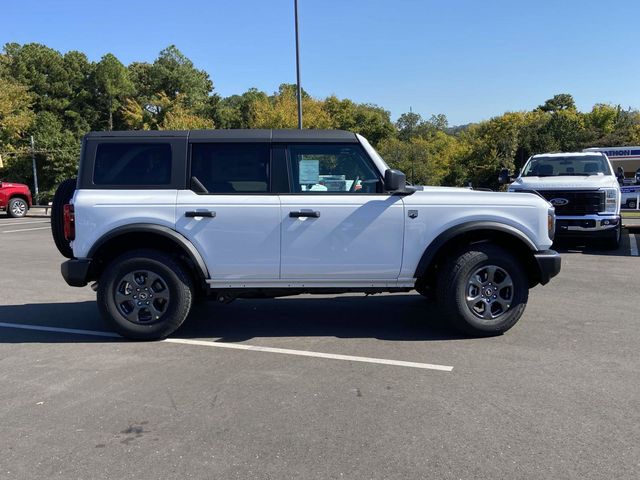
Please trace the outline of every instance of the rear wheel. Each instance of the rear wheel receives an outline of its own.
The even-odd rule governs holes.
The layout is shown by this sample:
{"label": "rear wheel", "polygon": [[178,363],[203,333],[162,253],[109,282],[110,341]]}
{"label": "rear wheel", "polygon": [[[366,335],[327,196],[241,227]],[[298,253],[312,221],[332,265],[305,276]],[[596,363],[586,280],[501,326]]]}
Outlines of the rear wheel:
{"label": "rear wheel", "polygon": [[69,203],[73,197],[76,187],[76,179],[66,179],[58,187],[54,196],[51,209],[51,229],[54,242],[60,253],[67,258],[73,258],[73,252],[68,240],[64,237],[64,205]]}
{"label": "rear wheel", "polygon": [[502,334],[515,325],[523,313],[528,299],[528,282],[522,265],[511,252],[504,248],[489,244],[470,245],[467,250],[460,250],[449,259],[440,270],[437,287],[437,298],[443,312],[455,328],[473,336],[489,336]]}
{"label": "rear wheel", "polygon": [[12,198],[9,202],[7,209],[7,213],[9,217],[16,218],[20,218],[24,217],[27,213],[28,209],[28,204],[24,199],[20,198]]}
{"label": "rear wheel", "polygon": [[109,264],[99,280],[97,294],[98,307],[103,317],[118,333],[127,338],[138,340],[153,340],[165,338],[179,328],[189,314],[193,299],[193,283],[183,265],[167,254],[153,250],[138,250],[120,256]]}

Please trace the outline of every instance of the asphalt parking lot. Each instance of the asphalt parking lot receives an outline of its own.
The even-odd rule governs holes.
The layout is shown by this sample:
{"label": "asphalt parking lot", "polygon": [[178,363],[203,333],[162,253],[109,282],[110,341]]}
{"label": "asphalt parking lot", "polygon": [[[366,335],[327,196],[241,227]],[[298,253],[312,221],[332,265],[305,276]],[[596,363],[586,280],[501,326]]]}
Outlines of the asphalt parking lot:
{"label": "asphalt parking lot", "polygon": [[640,478],[640,259],[637,255],[640,233],[626,233],[617,253],[563,245],[563,271],[549,286],[532,289],[528,309],[518,325],[501,337],[474,340],[457,334],[440,321],[436,308],[417,294],[322,296],[303,296],[272,300],[239,300],[228,305],[200,304],[170,342],[136,343],[112,337],[98,315],[92,290],[67,287],[59,273],[60,256],[52,243],[46,218],[32,217],[16,220],[0,217],[0,477],[4,479],[112,479],[116,478],[323,479],[343,478],[408,479],[567,479]]}

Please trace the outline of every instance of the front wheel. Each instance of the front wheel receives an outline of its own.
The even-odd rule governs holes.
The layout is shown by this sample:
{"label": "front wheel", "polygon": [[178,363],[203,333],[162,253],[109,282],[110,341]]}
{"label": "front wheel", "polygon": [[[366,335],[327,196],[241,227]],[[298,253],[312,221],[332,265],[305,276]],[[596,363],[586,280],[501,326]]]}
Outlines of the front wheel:
{"label": "front wheel", "polygon": [[99,309],[103,317],[118,333],[127,338],[138,340],[153,340],[165,338],[179,328],[189,314],[193,299],[193,282],[183,266],[172,257],[162,252],[151,250],[139,250],[122,255],[111,262],[101,276],[98,283],[97,298]]}
{"label": "front wheel", "polygon": [[442,267],[438,276],[437,297],[444,313],[455,328],[465,333],[475,336],[490,336],[502,334],[514,326],[523,314],[528,298],[528,282],[522,265],[509,250],[492,244],[476,244],[455,253]]}

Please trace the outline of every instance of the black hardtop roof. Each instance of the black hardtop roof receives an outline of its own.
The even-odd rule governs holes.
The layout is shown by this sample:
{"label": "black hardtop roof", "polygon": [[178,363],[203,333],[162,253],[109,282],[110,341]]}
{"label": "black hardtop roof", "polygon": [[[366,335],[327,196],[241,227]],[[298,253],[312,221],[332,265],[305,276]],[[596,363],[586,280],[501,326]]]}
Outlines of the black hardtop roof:
{"label": "black hardtop roof", "polygon": [[354,143],[358,141],[354,133],[342,130],[292,129],[212,129],[210,130],[185,130],[179,131],[163,130],[117,131],[91,132],[86,135],[87,138],[139,139],[148,138],[186,138],[194,142],[216,141],[221,142],[265,142],[288,143],[297,142],[301,143],[308,142],[327,142]]}

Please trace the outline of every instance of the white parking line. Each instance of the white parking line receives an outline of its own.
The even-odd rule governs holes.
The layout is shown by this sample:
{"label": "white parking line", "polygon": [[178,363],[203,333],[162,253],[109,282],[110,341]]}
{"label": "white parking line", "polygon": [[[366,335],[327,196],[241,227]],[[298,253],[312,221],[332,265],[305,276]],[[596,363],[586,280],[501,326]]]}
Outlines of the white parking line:
{"label": "white parking line", "polygon": [[30,231],[41,230],[50,229],[50,227],[38,227],[34,228],[21,229],[11,230],[7,230],[1,232],[3,233],[14,233],[26,231]]}
{"label": "white parking line", "polygon": [[636,236],[635,234],[629,233],[630,247],[630,254],[633,256],[639,256],[638,246]]}
{"label": "white parking line", "polygon": [[[308,351],[256,346],[250,345],[199,340],[195,340],[174,338],[169,338],[161,342],[169,343],[202,346],[242,350],[293,355],[300,356],[338,360],[407,367],[412,368],[435,370],[449,372],[453,371],[453,366],[393,360],[377,358],[324,353]],[[0,327],[50,332],[63,333],[114,338],[121,338],[118,334],[110,332],[97,331],[33,325],[17,324],[0,322]]]}
{"label": "white parking line", "polygon": [[172,343],[194,345],[235,349],[293,355],[310,357],[379,364],[425,369],[436,370],[450,372],[453,370],[453,366],[392,360],[376,358],[324,353],[318,352],[258,346],[197,340],[169,338],[162,341],[168,343]]}
{"label": "white parking line", "polygon": [[8,323],[0,322],[0,327],[9,328],[40,331],[62,333],[66,333],[83,335],[118,338],[122,338],[116,333],[87,330],[52,327],[36,325],[20,324]]}
{"label": "white parking line", "polygon": [[0,222],[0,227],[9,226],[19,225],[34,224],[46,223],[50,223],[50,221],[48,220],[43,220],[45,221],[39,220],[41,221],[22,221],[10,222],[6,223],[4,222]]}

